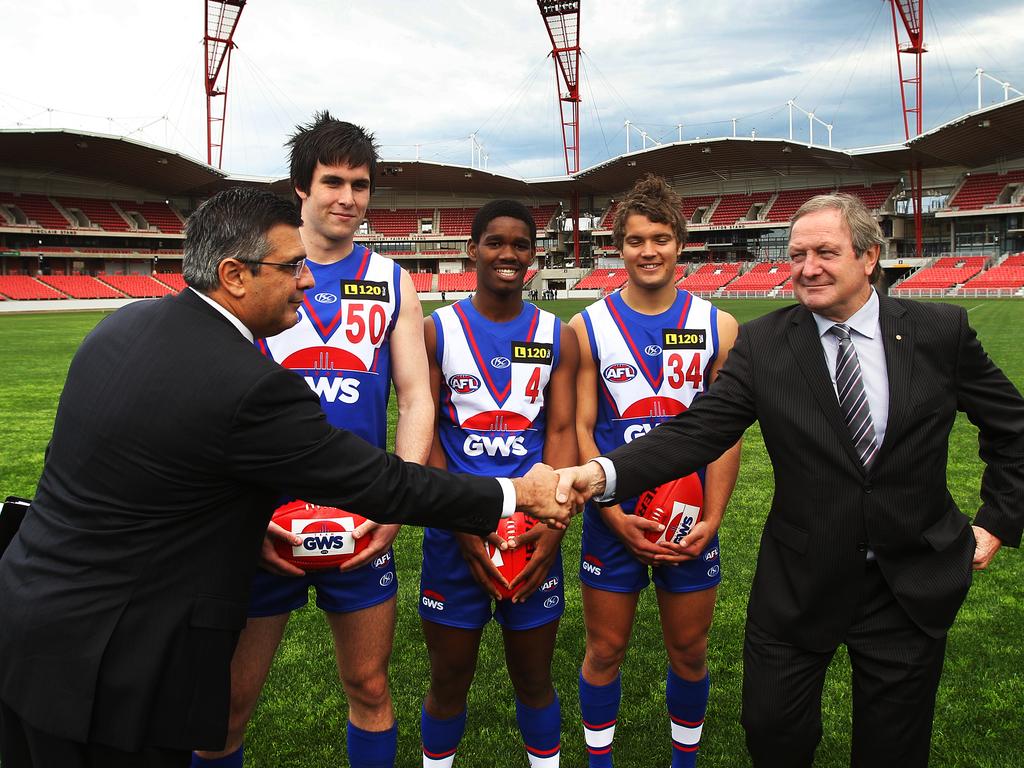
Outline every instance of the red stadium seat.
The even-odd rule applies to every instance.
[[[30,276],[20,276],[6,275],[0,277],[0,293],[8,299],[20,300],[66,299],[66,295]]]
[[[38,278],[52,287],[73,298],[80,299],[113,298],[124,298],[124,294],[96,279],[86,275],[72,275],[62,276],[52,275]]]

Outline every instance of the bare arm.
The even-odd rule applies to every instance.
[[[428,364],[424,341],[424,323],[421,305],[409,274],[403,269],[401,273],[401,286],[402,304],[397,322],[391,335],[391,370],[398,403],[398,419],[395,441],[395,453],[407,461],[423,464],[428,458],[435,420],[435,401],[432,397],[428,377]]]

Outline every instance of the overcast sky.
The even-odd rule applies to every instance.
[[[492,171],[525,178],[565,173],[553,70],[545,26],[533,0],[359,0],[250,0],[240,18],[232,64],[223,168],[235,174],[286,176],[284,142],[294,125],[323,108],[374,131],[387,158],[421,158],[466,165],[472,160],[468,135],[477,132]],[[718,0],[582,0],[581,166],[588,167],[626,150],[625,119],[662,142],[677,140],[679,122],[685,138],[731,135],[734,116],[738,135],[788,136],[787,99],[832,125],[835,147],[853,148],[904,140],[890,7],[884,0]],[[0,86],[0,128],[74,128],[134,137],[206,161],[202,39],[204,0],[37,0],[33,3],[0,0],[0,46],[7,64]],[[925,0],[925,131],[977,107],[976,67],[1024,91],[1024,0]],[[1002,99],[1002,88],[986,80],[983,95],[986,106]],[[807,141],[807,118],[797,112],[795,138]],[[827,133],[816,124],[815,143],[824,143]],[[629,144],[638,149],[642,137],[633,131]]]

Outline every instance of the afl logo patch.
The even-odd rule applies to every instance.
[[[511,365],[511,361],[507,357],[501,356],[496,356],[490,360],[490,365],[494,368],[499,369],[503,369],[507,368]]]
[[[379,583],[381,587],[385,587],[389,586],[392,582],[394,578],[393,572],[387,572],[380,578]]]
[[[478,390],[481,384],[479,379],[475,376],[471,374],[454,374],[448,380],[448,384],[451,390],[459,394],[469,394]]]
[[[545,600],[543,604],[545,608],[552,608],[558,605],[560,601],[559,596],[555,595],[549,597]]]
[[[645,347],[644,350],[645,355],[654,357],[661,355],[663,351],[661,347],[655,344],[650,344]]]
[[[637,374],[637,369],[629,363],[617,363],[607,366],[604,370],[602,375],[608,381],[612,383],[624,383],[633,380]]]
[[[319,292],[314,295],[314,301],[321,304],[327,304],[336,303],[338,300],[337,296],[328,292]]]

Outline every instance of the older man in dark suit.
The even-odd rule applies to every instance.
[[[1024,520],[1024,400],[987,356],[960,307],[891,299],[872,290],[883,239],[877,223],[857,198],[832,194],[810,199],[793,217],[789,248],[795,293],[800,303],[745,324],[717,382],[685,413],[605,457],[565,473],[560,491],[611,500],[628,497],[712,461],[757,419],[775,472],[775,494],[764,530],[749,603],[744,654],[743,722],[754,766],[810,767],[821,733],[821,692],[827,667],[840,643],[847,646],[853,670],[853,766],[914,768],[928,763],[932,718],[948,630],[970,586],[972,568],[985,568],[1001,545],[1019,546]],[[980,428],[980,454],[986,465],[974,526],[957,508],[946,487],[947,441],[958,410]],[[697,553],[713,531],[705,522],[685,538],[678,552]]]
[[[541,516],[568,518],[542,495],[554,496],[555,476],[548,467],[515,481],[452,475],[406,463],[327,423],[317,400],[301,378],[265,358],[253,347],[253,337],[271,336],[294,324],[304,289],[312,286],[293,205],[264,192],[239,189],[217,194],[191,216],[186,231],[184,273],[190,287],[176,297],[130,305],[102,321],[83,343],[70,366],[36,498],[0,564],[0,749],[3,768],[188,765],[191,747],[222,748],[226,732],[231,654],[246,615],[247,590],[273,505],[283,492],[312,501],[341,506],[380,521],[401,521],[485,534],[517,506]]]

